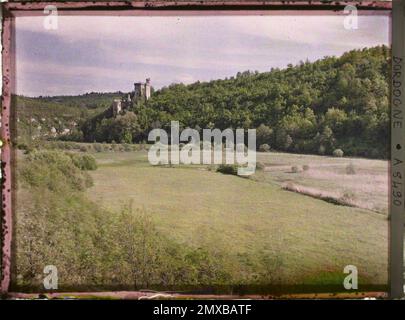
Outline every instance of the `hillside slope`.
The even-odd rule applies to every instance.
[[[312,63],[303,62],[295,66],[289,65],[284,69],[276,69],[263,73],[246,71],[228,79],[200,82],[188,85],[174,84],[156,91],[147,102],[134,105],[131,113],[112,119],[100,117],[86,123],[83,129],[86,141],[138,141],[146,139],[148,131],[156,127],[169,128],[171,119],[180,121],[182,127],[203,128],[258,128],[258,145],[265,143],[278,150],[302,153],[331,154],[335,148],[341,148],[346,155],[387,158],[388,133],[389,129],[389,49],[385,46],[350,51],[339,57],[328,57]]]
[[[345,155],[375,158],[388,158],[389,126],[389,48],[385,46],[349,51],[340,57],[326,57],[315,62],[302,62],[295,66],[289,65],[283,69],[273,69],[263,73],[248,71],[240,72],[234,77],[206,82],[197,82],[189,85],[173,84],[154,92],[148,101],[134,104],[126,113],[114,118],[107,110],[115,98],[122,97],[124,93],[92,93],[79,96],[61,97],[17,98],[18,135],[22,141],[45,138],[95,142],[143,142],[152,128],[161,127],[170,132],[170,121],[179,121],[182,127],[191,127],[201,132],[202,128],[257,128],[257,147],[267,143],[272,149],[297,153],[332,154],[335,149],[341,148]]]
[[[34,97],[13,96],[13,114],[15,126],[14,127],[14,139],[17,144],[29,144],[37,140],[55,138],[67,140],[82,140],[81,126],[86,120],[95,116],[110,106],[111,102],[114,98],[120,97],[123,93],[119,92],[117,93],[91,93],[75,96]]]

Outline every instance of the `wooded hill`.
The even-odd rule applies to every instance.
[[[11,112],[13,121],[13,139],[16,144],[29,144],[38,140],[47,139],[60,139],[80,141],[82,137],[81,127],[85,121],[102,112],[111,105],[111,101],[115,98],[122,96],[123,92],[117,92],[113,93],[90,93],[74,96],[37,97],[13,96]]]
[[[89,142],[123,142],[127,143],[145,141],[151,129],[161,127],[170,132],[170,120],[180,121],[181,127],[191,127],[200,131],[204,128],[257,128],[257,145],[267,144],[274,150],[301,153],[332,154],[335,149],[342,149],[345,155],[378,158],[388,158],[389,131],[389,94],[390,50],[386,45],[347,52],[340,57],[326,57],[315,62],[300,62],[297,66],[289,65],[282,69],[272,69],[268,72],[259,73],[250,71],[240,72],[234,77],[206,82],[197,82],[189,85],[174,84],[155,91],[147,102],[138,103],[121,115],[113,117],[107,112],[100,112],[97,116],[91,117],[80,127],[80,139]]]

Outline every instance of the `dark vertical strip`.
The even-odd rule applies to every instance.
[[[393,0],[392,23],[392,82],[391,86],[392,90],[391,127],[391,153],[390,188],[390,215],[389,260],[389,271],[390,293],[391,298],[398,298],[404,296],[404,290],[403,286],[404,280],[404,212],[405,208],[404,201],[404,173],[404,153],[405,147],[404,138],[405,134],[404,119],[405,112],[404,97],[404,39],[405,35],[404,10],[404,0]]]
[[[1,281],[0,292],[5,293],[8,291],[10,283],[11,257],[12,227],[11,192],[11,170],[10,157],[11,153],[10,146],[10,128],[9,124],[11,95],[11,88],[10,59],[11,29],[12,17],[3,10],[2,43],[2,73],[3,77],[1,121],[1,127],[0,132],[3,145],[1,150],[2,184],[2,196],[1,200],[2,206],[2,221],[1,225],[2,247]]]

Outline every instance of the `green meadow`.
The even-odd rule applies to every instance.
[[[258,153],[258,161],[265,166],[252,177],[246,178],[218,173],[209,166],[152,166],[148,163],[146,151],[132,152],[108,152],[94,153],[99,168],[91,173],[95,185],[87,190],[87,197],[108,210],[116,213],[127,203],[150,214],[160,232],[179,243],[194,247],[203,247],[209,251],[226,253],[227,261],[237,273],[256,272],[253,262],[266,256],[272,280],[279,279],[284,284],[338,282],[344,279],[343,269],[347,264],[357,265],[362,280],[369,284],[384,284],[387,280],[387,257],[388,229],[386,210],[387,204],[387,161],[275,153]],[[334,193],[336,197],[349,193],[359,206],[336,205],[310,196],[282,189],[286,182]],[[347,174],[345,169],[350,163],[355,169],[355,173]],[[291,172],[291,166],[298,166],[298,172]],[[310,168],[304,171],[300,168],[305,165]]]
[[[15,257],[16,267],[13,273],[13,289],[18,290],[42,290],[41,276],[44,265],[53,264],[59,268],[61,290],[138,290],[142,289],[191,291],[195,290],[222,293],[275,293],[283,291],[343,291],[344,266],[355,265],[358,269],[360,290],[384,290],[387,279],[388,255],[387,182],[387,161],[267,152],[257,154],[258,166],[255,174],[247,178],[218,172],[215,165],[149,165],[146,146],[102,145],[102,149],[93,144],[77,144],[68,151],[54,150],[33,150],[27,153],[17,152],[17,172]]]

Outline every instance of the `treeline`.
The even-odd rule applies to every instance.
[[[72,95],[50,96],[41,96],[37,98],[30,98],[33,99],[38,99],[44,102],[57,103],[69,107],[77,107],[90,109],[105,108],[109,107],[112,99],[117,98],[123,95],[123,92],[119,91],[117,92],[106,93],[100,92],[92,92],[79,95]]]

